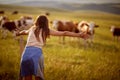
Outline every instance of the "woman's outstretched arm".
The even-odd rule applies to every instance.
[[[23,35],[28,35],[29,31],[34,27],[32,27],[27,30],[23,30],[19,32],[16,33],[16,36]]]
[[[15,34],[18,36],[21,35],[26,35],[30,32],[27,30],[23,30]]]
[[[87,38],[89,36],[87,34],[81,33],[77,33],[66,31],[60,31],[50,30],[50,35],[57,36],[65,36],[76,37]]]

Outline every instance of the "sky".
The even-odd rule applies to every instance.
[[[0,4],[9,4],[22,2],[27,1],[52,1],[65,2],[78,3],[120,3],[120,0],[0,0]]]

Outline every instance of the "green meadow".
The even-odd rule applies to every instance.
[[[98,23],[99,27],[95,29],[95,35],[93,44],[90,47],[89,45],[85,48],[84,49],[84,44],[82,39],[75,38],[71,39],[70,37],[66,37],[65,42],[65,44],[64,44],[59,43],[59,37],[55,36],[51,36],[47,39],[47,43],[46,44],[43,48],[44,57],[45,73],[45,80],[120,80],[120,38],[117,42],[117,40],[113,38],[112,34],[110,31],[110,26],[114,25],[120,27],[120,15],[102,12],[101,11],[83,10],[70,11],[57,9],[33,7],[24,7],[16,6],[4,5],[0,5],[0,10],[4,10],[5,11],[4,15],[8,16],[11,20],[19,19],[21,16],[26,15],[31,15],[35,20],[37,16],[47,13],[45,12],[49,12],[51,14],[48,16],[49,22],[53,20],[57,19],[62,20],[70,20],[75,22],[79,22],[83,20],[90,21],[94,21],[97,25]],[[19,75],[20,61],[21,54],[20,51],[20,44],[19,40],[15,40],[12,36],[12,32],[7,32],[9,33],[6,39],[2,39],[1,32],[0,33],[0,80],[17,80]],[[20,12],[16,15],[12,15],[11,13],[16,10]],[[23,35],[24,41],[24,45],[25,45],[27,37],[27,35]],[[52,28],[52,25],[49,23],[49,27]],[[4,14],[0,14],[1,17]],[[18,39],[21,37],[17,37]]]

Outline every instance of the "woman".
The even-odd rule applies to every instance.
[[[87,37],[83,34],[78,33],[74,33],[66,31],[62,32],[58,31],[56,31],[49,29],[48,24],[48,20],[46,16],[42,15],[43,16],[39,16],[36,21],[34,26],[29,29],[30,30],[25,30],[18,33],[16,34],[19,35],[23,35],[28,34],[28,38],[27,41],[26,46],[22,55],[21,59],[20,74],[21,78],[20,79],[22,80],[24,78],[26,80],[32,80],[32,75],[36,76],[35,77],[35,80],[44,80],[44,70],[43,57],[42,48],[43,46],[46,42],[46,37],[47,39],[50,35],[59,36],[65,36],[80,37],[84,38]]]

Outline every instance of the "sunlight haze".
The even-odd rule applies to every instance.
[[[102,3],[120,3],[120,0],[0,0],[0,4],[9,4],[22,2],[27,1],[55,1],[60,2],[73,3],[99,3],[97,4]]]

